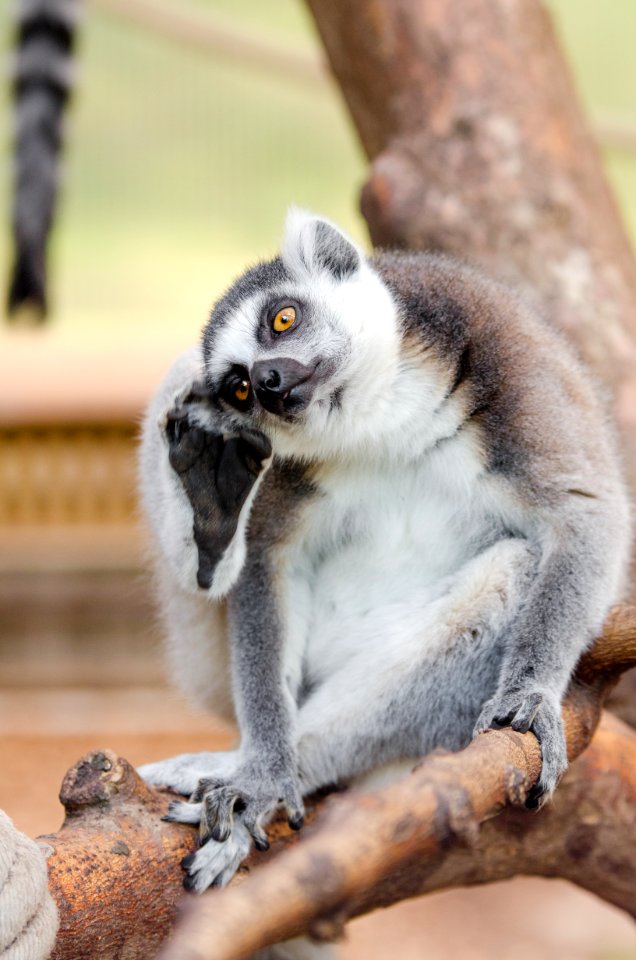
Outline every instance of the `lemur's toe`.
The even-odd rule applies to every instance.
[[[232,831],[235,811],[245,807],[245,800],[240,792],[229,786],[224,786],[213,790],[205,795],[203,801],[203,813],[200,824],[200,838],[203,842],[210,837],[217,842],[222,843],[228,839]]]
[[[161,819],[167,822],[171,822],[191,824],[199,824],[201,820],[203,809],[202,803],[192,803],[184,801],[172,801],[169,806],[167,812]]]

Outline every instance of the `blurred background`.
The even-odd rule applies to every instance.
[[[212,303],[245,264],[275,253],[288,203],[296,203],[332,217],[364,245],[368,243],[356,200],[365,176],[365,161],[302,2],[291,0],[88,0],[79,30],[75,92],[68,117],[62,184],[50,257],[51,316],[44,328],[0,325],[0,806],[31,836],[57,829],[62,815],[56,796],[64,771],[88,748],[108,746],[136,763],[182,751],[227,745],[233,733],[194,712],[170,691],[163,669],[135,497],[135,437],[145,401],[174,356],[196,340]],[[406,958],[593,958],[597,960],[636,959],[636,937],[624,916],[560,882],[523,880],[482,889],[441,894],[354,923],[342,957],[384,957],[392,950]],[[636,237],[636,5],[633,0],[548,0],[592,126],[602,146],[606,169],[633,241]],[[11,119],[7,68],[2,89],[0,284],[6,283],[10,264]],[[10,9],[0,8],[5,61],[9,63],[13,34]]]

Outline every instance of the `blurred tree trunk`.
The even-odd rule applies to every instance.
[[[482,265],[488,272],[516,284],[572,340],[593,370],[614,394],[630,488],[636,494],[636,263],[602,169],[599,152],[585,125],[569,73],[545,9],[535,0],[307,0],[372,168],[360,201],[374,245],[445,251]],[[613,702],[623,717],[636,726],[636,679],[626,677]]]

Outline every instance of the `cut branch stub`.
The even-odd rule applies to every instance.
[[[108,750],[90,752],[67,772],[59,795],[66,811],[66,818],[59,833],[40,838],[51,851],[48,860],[50,889],[59,907],[60,927],[53,960],[81,960],[93,956],[108,960],[125,956],[131,960],[152,957],[175,923],[177,901],[183,893],[180,860],[195,847],[196,835],[192,827],[164,823],[160,818],[166,811],[172,795],[148,788],[128,763]]]

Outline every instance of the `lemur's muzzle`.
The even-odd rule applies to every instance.
[[[273,414],[283,416],[298,413],[308,405],[314,390],[315,384],[313,377],[316,367],[308,367],[290,358],[276,358],[255,363],[250,372],[250,378],[256,397],[263,408]]]

